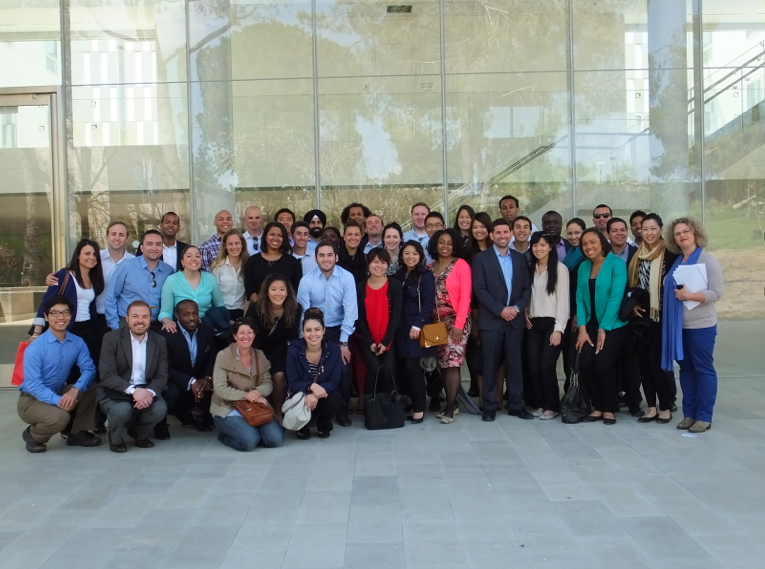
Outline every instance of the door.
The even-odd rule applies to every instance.
[[[8,368],[13,362],[19,341],[24,338],[41,299],[46,275],[53,270],[54,250],[61,245],[62,235],[54,236],[53,229],[55,160],[54,147],[53,94],[0,94],[0,385],[7,385]]]

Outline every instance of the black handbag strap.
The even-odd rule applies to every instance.
[[[576,351],[576,355],[574,364],[571,375],[569,388],[574,387],[579,388],[579,373],[580,357],[581,351]]]
[[[387,365],[382,365],[378,370],[375,377],[375,381],[373,390],[372,395],[375,399],[377,395],[377,386],[380,373],[384,369],[388,369],[391,379],[393,383],[393,389],[392,393],[394,393],[398,395],[398,391],[393,371],[389,369]]]

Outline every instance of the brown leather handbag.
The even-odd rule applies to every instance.
[[[441,322],[438,313],[437,304],[436,306],[436,313],[438,318],[438,322],[424,325],[420,331],[419,336],[419,344],[421,348],[428,348],[448,344],[448,332],[445,323]],[[421,276],[418,282],[418,305],[421,313],[421,296],[420,292]]]
[[[272,421],[274,417],[274,411],[265,403],[253,403],[246,400],[232,401],[233,408],[239,412],[248,424],[253,427],[257,427],[268,423]],[[256,369],[256,377],[260,378],[260,371],[257,354],[254,354]],[[253,378],[253,384],[251,389],[255,389],[254,380]]]

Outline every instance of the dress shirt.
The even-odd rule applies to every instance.
[[[416,232],[413,228],[403,234],[403,239],[402,246],[408,242],[408,241],[413,240],[421,244],[426,251],[430,239],[427,232],[421,234]]]
[[[358,318],[358,311],[355,281],[351,273],[336,265],[329,279],[317,268],[303,277],[298,290],[297,299],[304,312],[312,307],[318,307],[323,311],[327,328],[341,326],[340,342],[347,342],[349,337],[354,331],[355,323]]]
[[[111,257],[108,248],[100,251],[102,266],[102,270],[104,281],[104,291],[96,297],[96,310],[98,314],[105,314],[105,303],[106,289],[110,281],[112,275],[118,264],[128,259],[134,258],[134,255],[126,251],[121,259],[115,262]]]
[[[554,330],[564,333],[570,313],[569,276],[568,270],[563,263],[558,262],[557,269],[557,280],[554,294],[547,294],[548,270],[538,274],[535,270],[532,276],[532,293],[529,308],[529,318],[548,317],[555,318]]]
[[[202,259],[202,269],[206,271],[210,271],[211,266],[217,256],[221,245],[222,238],[219,234],[214,234],[199,247],[199,249]]]
[[[226,308],[230,310],[242,310],[244,305],[245,289],[243,277],[243,267],[240,263],[240,269],[238,272],[230,262],[228,256],[223,264],[212,269],[212,273],[218,281]]]
[[[58,405],[61,399],[59,392],[65,384],[75,362],[80,370],[80,377],[74,385],[81,393],[88,389],[95,377],[96,371],[85,342],[78,336],[67,332],[63,341],[59,341],[49,328],[27,347],[23,358],[24,379],[19,389],[40,401],[52,405]]]
[[[564,240],[560,236],[558,242],[556,245],[556,251],[558,255],[558,261],[563,262],[567,253]]]
[[[130,377],[131,386],[124,391],[129,394],[134,393],[135,388],[146,384],[146,364],[148,337],[148,333],[144,334],[143,338],[139,341],[131,332],[130,334],[132,355],[132,359],[131,378]]]
[[[158,319],[168,318],[172,319],[175,308],[181,300],[192,300],[197,303],[200,319],[204,317],[208,310],[212,307],[221,307],[225,305],[220,286],[215,276],[208,272],[200,271],[201,279],[196,289],[192,288],[182,270],[169,276],[165,281],[162,288],[160,310]]]
[[[262,240],[264,236],[262,230],[260,235],[256,237],[252,235],[246,230],[243,235],[244,235],[250,257],[260,252],[262,248]]]
[[[293,252],[292,255],[301,262],[302,270],[302,274],[305,275],[317,268],[318,266],[315,259],[315,244],[314,246],[314,250],[309,250],[309,247],[307,247],[305,255],[299,255]]]
[[[613,254],[618,258],[627,263],[629,256],[629,250],[630,248],[628,243],[623,250],[619,253],[612,249]]]
[[[313,254],[318,243],[311,238],[312,239],[308,239],[306,252],[309,253]],[[305,270],[304,273],[305,275]]]
[[[174,269],[160,260],[153,272],[149,270],[144,255],[121,262],[114,272],[106,289],[106,304],[105,309],[107,322],[110,328],[114,330],[119,329],[119,318],[126,315],[128,306],[135,300],[142,300],[148,303],[151,309],[151,315],[152,321],[157,319],[160,303],[162,289],[166,279],[174,273]],[[152,286],[155,282],[157,286]]]
[[[197,335],[195,330],[193,334],[190,334],[179,322],[178,328],[184,337],[189,347],[190,358],[192,367],[194,367],[196,362],[198,352]],[[192,385],[196,382],[196,378],[192,377],[189,381],[186,391],[190,390]]]
[[[163,244],[163,253],[162,260],[170,266],[175,270],[178,265],[177,263],[178,259],[177,241],[171,246],[167,246]]]
[[[512,257],[509,251],[503,256],[495,245],[494,249],[504,277],[508,293],[506,304],[509,303],[512,296],[512,288],[513,270]]]
[[[365,255],[369,253],[372,249],[378,248],[382,248],[385,246],[381,238],[381,241],[376,245],[372,244],[369,240],[365,245],[364,248],[364,253]]]

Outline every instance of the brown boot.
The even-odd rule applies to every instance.
[[[688,430],[692,433],[701,433],[711,429],[711,423],[703,421],[696,421]]]
[[[686,417],[675,427],[679,430],[687,430],[695,423],[695,419]]]

